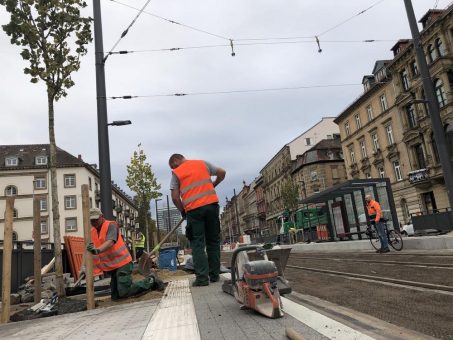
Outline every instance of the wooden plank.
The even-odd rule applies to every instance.
[[[4,232],[3,251],[3,256],[2,279],[2,306],[1,323],[5,323],[9,322],[10,318],[10,305],[11,283],[12,250],[13,222],[14,197],[6,197],[5,222]]]
[[[87,306],[88,310],[95,308],[94,293],[93,265],[93,261],[91,253],[85,250],[85,260],[86,284]],[[85,243],[85,248],[91,241],[91,228],[90,217],[89,194],[89,187],[85,183],[82,187],[82,198],[83,220],[84,235]]]
[[[39,303],[41,299],[41,246],[41,229],[40,224],[41,220],[40,209],[40,202],[39,198],[35,197],[33,201],[33,220],[34,250],[34,302]]]

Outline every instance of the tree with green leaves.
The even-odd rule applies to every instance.
[[[46,86],[47,91],[50,156],[50,162],[52,202],[53,232],[55,247],[55,262],[58,296],[64,296],[64,290],[63,271],[61,249],[60,221],[56,171],[56,146],[54,120],[54,103],[63,97],[67,96],[67,90],[73,86],[74,82],[71,77],[72,73],[79,70],[81,57],[87,53],[86,45],[92,40],[91,31],[91,18],[82,16],[80,11],[87,6],[86,2],[81,0],[0,0],[0,5],[4,6],[10,15],[10,22],[2,27],[11,40],[11,43],[22,47],[21,57],[29,64],[24,69],[24,73],[30,75],[32,84],[42,80]]]
[[[290,216],[297,210],[299,197],[299,189],[296,183],[291,179],[287,179],[283,184],[281,188],[281,192],[283,203],[284,209],[288,212]]]
[[[128,174],[126,179],[126,183],[131,190],[136,193],[134,199],[139,209],[139,214],[138,219],[142,230],[146,237],[149,237],[142,228],[149,223],[148,214],[151,200],[163,196],[159,191],[161,189],[161,185],[157,183],[157,180],[153,172],[150,164],[146,162],[147,157],[140,143],[138,150],[134,152],[130,163],[127,167]]]

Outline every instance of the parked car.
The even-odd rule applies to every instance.
[[[414,232],[413,224],[411,223],[409,224],[403,225],[401,229],[401,234],[404,236],[414,236],[415,233]]]

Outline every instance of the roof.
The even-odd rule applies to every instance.
[[[438,9],[429,9],[427,12],[419,21],[423,26],[424,29],[428,23],[429,24],[428,22],[430,18],[433,18],[431,22],[435,21],[437,18],[437,17],[441,15],[446,10]]]
[[[319,150],[330,149],[341,148],[341,143],[340,138],[334,138],[332,139],[324,139],[319,142],[313,146],[313,147],[306,151],[307,152],[315,150]]]
[[[38,156],[50,156],[50,148],[49,144],[32,144],[30,145],[0,145],[0,170],[23,169],[29,169],[34,168],[39,169],[48,168],[48,165],[35,165],[35,158]],[[57,147],[57,167],[83,167],[85,163],[81,158],[75,157],[64,150]],[[19,162],[18,166],[10,167],[12,166],[5,166],[5,158],[10,156],[13,157],[15,156],[19,158]]]

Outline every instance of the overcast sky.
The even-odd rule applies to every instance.
[[[403,0],[386,0],[328,33],[322,33],[376,3],[379,0],[289,0],[285,1],[255,0],[169,1],[153,0],[145,11],[230,39],[252,39],[320,36],[322,53],[318,53],[316,42],[235,46],[236,57],[231,57],[231,47],[189,49],[171,52],[151,52],[109,56],[106,65],[107,96],[144,95],[245,90],[339,84],[360,84],[363,76],[371,73],[376,60],[393,58],[390,49],[399,38],[411,38]],[[188,159],[205,159],[227,170],[227,178],[218,188],[221,203],[235,191],[241,191],[243,179],[249,184],[269,160],[288,142],[316,123],[324,116],[336,116],[363,91],[361,85],[326,88],[177,97],[173,96],[108,101],[108,121],[130,119],[134,124],[121,127],[109,127],[112,179],[126,191],[132,194],[125,184],[126,167],[134,150],[141,142],[165,195],[168,194],[170,174],[167,161],[172,152],[183,153]],[[48,143],[47,106],[44,84],[31,84],[23,71],[26,64],[19,55],[20,49],[10,45],[8,37],[0,30],[1,87],[0,97],[2,120],[0,127],[0,144],[29,144]],[[94,45],[90,45],[79,72],[73,76],[76,84],[56,106],[56,137],[58,146],[76,156],[80,153],[86,162],[98,164],[96,96]],[[143,50],[230,44],[228,40],[173,24],[143,13],[116,50]],[[104,50],[108,52],[138,12],[111,1],[103,0],[102,7]],[[445,8],[452,0],[412,0],[418,19],[437,3],[438,8]],[[146,0],[118,0],[125,4],[141,8]],[[10,19],[1,6],[0,23],[5,24]],[[387,40],[373,43],[344,42],[344,41]],[[269,40],[235,41],[240,43],[273,42]],[[92,2],[88,1],[87,15],[92,15]]]

